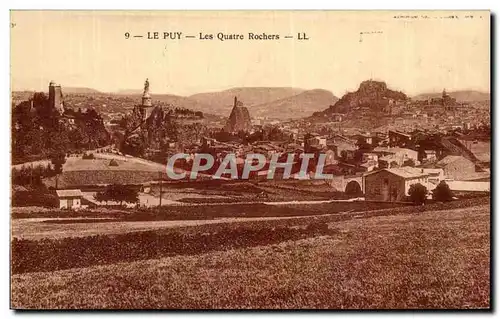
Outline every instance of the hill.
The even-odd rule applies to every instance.
[[[490,93],[486,92],[477,91],[469,90],[460,90],[462,91],[447,92],[450,96],[458,101],[464,102],[468,102],[485,101],[490,100]],[[425,100],[431,98],[438,98],[442,96],[441,92],[437,93],[423,93],[412,97],[413,100]]]
[[[365,113],[367,112],[380,113],[385,111],[391,100],[396,101],[407,100],[408,97],[402,92],[392,90],[388,88],[386,82],[369,80],[361,82],[361,83],[357,91],[346,93],[342,98],[325,110],[314,114],[315,117],[324,117],[336,113],[354,113],[357,111],[361,110]]]
[[[212,113],[209,106],[201,102],[192,99],[187,97],[175,95],[167,94],[152,94],[153,101],[157,100],[164,103],[170,104],[176,107],[190,109],[196,111],[200,111],[206,113]]]
[[[125,95],[142,95],[143,91],[144,90],[138,89],[123,89],[115,92],[112,94]]]
[[[286,87],[239,87],[217,92],[211,92],[195,94],[188,97],[190,99],[207,106],[210,113],[228,117],[233,107],[233,101],[235,96],[243,102],[244,106],[248,107],[256,105],[260,105],[302,93],[304,90],[302,89]],[[250,109],[250,115],[253,116],[251,107]]]
[[[62,87],[63,94],[101,94],[103,93],[93,88],[81,87],[69,87],[63,86],[65,87]]]
[[[283,118],[295,119],[310,116],[315,112],[323,110],[334,104],[338,101],[338,98],[329,91],[321,89],[314,89],[305,91],[298,94],[266,103],[249,107],[251,116],[256,117]]]
[[[208,112],[209,106],[195,100],[191,99],[187,97],[170,94],[151,94],[153,104],[159,101],[165,104],[169,104],[175,107],[181,108],[185,108],[190,109],[196,111]],[[114,97],[120,97],[127,98],[138,103],[141,101],[142,91],[137,94],[115,94]],[[133,107],[135,105],[129,105],[129,107]]]

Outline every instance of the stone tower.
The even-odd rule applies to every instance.
[[[49,102],[51,107],[57,110],[60,114],[64,114],[63,97],[61,87],[61,86],[57,84],[53,81],[52,80],[49,84]]]

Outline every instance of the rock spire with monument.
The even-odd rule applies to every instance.
[[[144,85],[144,89],[142,97],[142,102],[140,106],[141,113],[142,117],[142,120],[145,121],[149,116],[150,115],[153,108],[152,105],[152,101],[149,90],[150,85],[148,79],[146,79]]]

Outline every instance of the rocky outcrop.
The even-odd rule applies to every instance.
[[[242,131],[249,131],[251,128],[251,121],[250,114],[247,108],[243,106],[242,102],[237,100],[237,96],[234,99],[234,105],[225,127],[225,130],[232,133]]]
[[[407,96],[401,92],[392,90],[388,88],[385,82],[368,80],[361,83],[357,91],[347,93],[333,105],[324,111],[317,114],[321,116],[336,113],[348,113],[357,108],[368,108],[373,111],[383,112],[389,103],[397,101],[408,100]]]

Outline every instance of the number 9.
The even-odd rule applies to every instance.
[[[125,39],[129,39],[130,35],[129,32],[126,32],[125,35]]]

